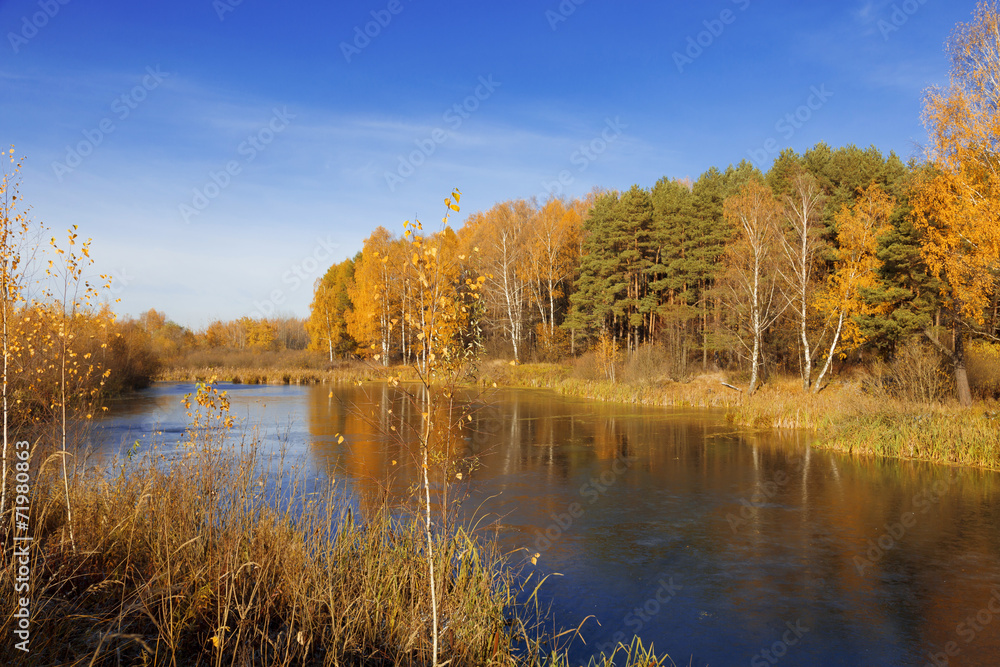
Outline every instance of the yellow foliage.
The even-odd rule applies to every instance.
[[[983,312],[995,287],[995,272],[1000,261],[1000,93],[1000,20],[994,3],[979,4],[974,22],[958,26],[949,43],[952,64],[950,85],[944,89],[931,89],[925,97],[924,120],[932,140],[931,161],[934,170],[921,175],[913,188],[912,213],[915,225],[924,235],[922,254],[932,273],[944,281],[942,294],[948,306],[965,319],[981,324]]]
[[[865,342],[865,338],[858,325],[857,317],[879,313],[883,307],[869,304],[864,298],[865,290],[875,288],[877,284],[877,272],[882,264],[876,254],[878,247],[878,238],[890,229],[889,221],[896,204],[895,199],[883,191],[879,185],[873,184],[861,191],[853,207],[843,206],[835,218],[838,244],[836,270],[827,278],[827,289],[816,297],[816,306],[820,312],[843,317],[842,340],[844,349],[851,349]]]

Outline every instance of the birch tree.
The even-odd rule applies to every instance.
[[[737,194],[726,199],[724,206],[724,217],[734,229],[734,240],[727,249],[725,260],[729,273],[729,291],[732,305],[741,323],[741,341],[750,353],[750,377],[748,394],[752,395],[758,388],[763,357],[764,336],[783,311],[786,304],[779,289],[775,261],[779,243],[777,230],[778,206],[769,188],[755,178],[742,186]]]
[[[803,170],[791,178],[791,191],[784,196],[782,215],[786,223],[786,233],[779,235],[784,263],[782,274],[788,289],[789,300],[794,307],[802,346],[802,372],[803,388],[808,390],[811,384],[813,352],[810,341],[808,324],[812,298],[813,280],[812,276],[818,253],[823,244],[820,232],[824,197],[814,178]]]
[[[958,25],[947,46],[951,61],[950,83],[945,89],[929,89],[924,100],[924,122],[931,139],[929,160],[934,170],[917,181],[911,200],[914,225],[923,233],[921,252],[932,274],[941,280],[941,296],[951,320],[953,343],[949,350],[928,327],[924,333],[951,362],[959,400],[966,407],[972,402],[965,362],[965,338],[970,334],[983,333],[984,313],[995,295],[1000,264],[1000,16],[995,2],[980,2],[972,22]]]
[[[525,331],[526,313],[529,294],[529,260],[528,251],[530,227],[536,222],[535,212],[528,202],[520,200],[500,203],[470,222],[472,246],[478,249],[478,265],[486,280],[486,293],[491,309],[511,344],[515,361],[520,361]]]

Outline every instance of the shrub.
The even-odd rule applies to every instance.
[[[896,398],[909,401],[935,403],[945,399],[953,393],[953,381],[938,352],[917,338],[913,338],[899,348],[894,358],[889,362],[877,359],[871,363],[861,377],[861,385],[866,392],[875,396]]]
[[[628,354],[620,375],[622,381],[633,383],[652,383],[664,380],[677,379],[677,375],[674,371],[668,352],[663,346],[654,344],[643,344],[635,351]]]
[[[1000,345],[985,341],[972,341],[967,348],[967,370],[971,389],[976,396],[984,399],[991,398],[995,399],[1000,398]]]

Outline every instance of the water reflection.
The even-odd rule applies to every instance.
[[[788,664],[922,665],[945,656],[951,665],[1000,664],[1000,615],[990,611],[990,600],[1000,583],[1000,512],[997,473],[922,464],[857,460],[810,448],[805,435],[739,431],[728,426],[720,413],[697,410],[660,410],[571,399],[547,392],[499,391],[488,396],[464,395],[475,408],[473,420],[454,432],[454,454],[475,452],[481,465],[465,473],[459,487],[469,496],[463,508],[499,520],[504,549],[541,574],[558,573],[544,587],[562,626],[574,627],[590,614],[573,656],[582,661],[602,644],[636,632],[683,664],[771,664],[779,657]],[[414,425],[422,409],[387,386],[354,387],[230,387],[234,413],[283,431],[286,451],[312,473],[337,477],[358,499],[405,498],[417,478],[416,451],[394,436],[389,412]],[[106,447],[127,429],[145,430],[151,414],[162,416],[160,428],[182,429],[182,417],[169,406],[190,388],[164,384],[116,407],[105,423]],[[539,552],[537,566],[525,559]]]

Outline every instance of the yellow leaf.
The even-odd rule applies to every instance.
[[[541,554],[537,551],[531,558],[531,564],[536,565],[539,558],[540,558]]]

